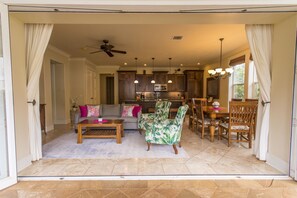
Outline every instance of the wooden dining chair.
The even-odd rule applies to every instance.
[[[206,118],[204,115],[203,110],[203,101],[201,100],[197,100],[195,105],[197,120],[197,130],[198,130],[200,126],[201,130],[201,138],[204,139],[205,129],[206,128],[208,128],[210,126],[211,122],[210,118]],[[215,125],[218,126],[219,122],[219,121],[217,118],[215,121]]]
[[[252,123],[257,113],[257,106],[255,102],[246,102],[232,101],[230,102],[229,103],[229,122],[227,123],[220,123],[219,126],[219,139],[220,139],[224,138],[228,140],[228,147],[230,146],[231,142],[248,142],[250,149],[252,146]],[[232,134],[236,134],[236,139],[232,138]]]
[[[231,101],[240,101],[241,103],[242,99],[234,98],[233,98],[232,97]]]
[[[197,129],[197,115],[195,107],[195,103],[196,105],[197,101],[201,101],[203,105],[207,105],[207,99],[205,98],[192,98],[190,108],[191,109],[189,119],[189,128],[193,130]]]
[[[190,129],[194,130],[197,125],[196,112],[195,107],[192,101],[189,103],[189,129]]]
[[[255,140],[256,135],[256,131],[257,117],[257,113],[256,116],[255,116],[253,121],[252,122],[253,127],[252,128],[253,132],[252,130],[252,133]],[[258,107],[258,100],[260,99],[252,99],[246,98],[245,101],[254,102],[255,102],[255,103]]]
[[[197,101],[201,101],[203,106],[207,106],[207,98],[192,98],[192,103],[195,105]]]

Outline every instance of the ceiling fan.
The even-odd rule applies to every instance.
[[[103,43],[105,43],[100,46],[100,50],[92,52],[90,52],[90,54],[99,53],[97,52],[102,52],[102,51],[106,53],[109,57],[113,57],[114,56],[113,53],[127,54],[127,52],[125,51],[112,49],[115,47],[113,45],[109,44],[109,41],[107,40],[103,40]]]

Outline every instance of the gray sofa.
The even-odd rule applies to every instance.
[[[123,125],[124,129],[137,129],[138,131],[138,120],[140,119],[141,115],[141,110],[138,114],[137,117],[121,117],[122,113],[123,106],[126,105],[126,106],[131,104],[116,104],[112,105],[106,104],[100,104],[99,113],[100,117],[101,117],[104,119],[123,119],[124,121]],[[81,114],[79,110],[77,113],[76,111],[74,122],[75,130],[77,130],[77,124],[82,121],[86,119],[98,119],[95,117],[81,117]]]

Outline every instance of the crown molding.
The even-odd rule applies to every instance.
[[[49,44],[47,48],[47,49],[57,53],[68,58],[69,59],[70,58],[70,54],[69,54],[66,52],[62,50],[61,50],[54,46]]]

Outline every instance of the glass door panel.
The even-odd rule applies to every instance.
[[[16,166],[15,143],[15,136],[13,110],[12,82],[11,71],[10,49],[9,40],[8,12],[7,6],[1,3],[0,4],[0,190],[9,186],[17,182]]]

